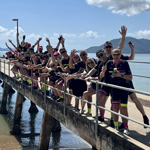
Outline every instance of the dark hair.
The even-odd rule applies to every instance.
[[[113,44],[109,41],[106,41],[104,45],[104,48],[106,44],[108,44],[112,45]]]
[[[49,55],[45,54],[40,56],[42,56],[42,60],[44,58],[48,58],[48,56]]]
[[[29,50],[29,52],[34,52],[34,48],[32,46]]]
[[[104,52],[104,50],[100,49],[101,50],[97,50],[96,55],[97,56],[99,54]]]
[[[66,49],[65,48],[62,48],[58,51],[62,52],[60,51],[66,51]]]
[[[42,54],[47,54],[49,52],[47,51],[46,51]]]

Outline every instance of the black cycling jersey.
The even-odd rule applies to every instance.
[[[83,61],[79,61],[76,66],[77,71],[79,71],[80,68],[83,68],[85,71],[86,67],[86,66],[84,62]]]
[[[69,64],[70,56],[68,59],[64,59],[63,57],[62,62],[63,67],[69,66]]]
[[[69,67],[70,73],[68,74],[72,74],[77,72],[78,71],[77,64],[73,64],[74,68],[75,69],[70,69]]]
[[[19,47],[21,50],[21,52],[27,52],[27,48],[25,46],[21,46],[19,43]]]
[[[115,68],[115,65],[113,60],[109,60],[111,61],[108,61],[106,65],[107,65],[107,71],[105,73],[105,81],[106,83],[110,83],[116,85],[127,87],[128,87],[128,83],[127,83],[126,79],[120,78],[122,77],[114,77],[112,76],[114,68]],[[129,75],[131,75],[131,71],[129,65],[127,61],[123,60],[120,59],[120,61],[117,67],[117,69],[120,73],[124,75],[124,74]]]
[[[27,65],[29,63],[27,62],[31,60],[32,59],[28,56],[23,57],[26,59],[21,61],[23,62],[23,64]]]

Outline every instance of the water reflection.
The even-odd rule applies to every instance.
[[[52,142],[51,147],[55,148],[59,146],[61,136],[61,132],[52,132]]]
[[[37,113],[30,113],[30,117],[29,126],[30,124],[29,130],[31,131],[30,134],[30,138],[29,136],[30,142],[29,140],[29,145],[34,145],[35,143],[35,120]]]

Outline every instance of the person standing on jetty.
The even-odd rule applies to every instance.
[[[119,59],[121,58],[121,51],[118,49],[114,49],[112,53],[113,60],[108,61],[106,65],[102,68],[102,72],[100,74],[100,78],[106,77],[105,78],[105,82],[108,83],[113,84],[118,86],[127,87],[128,87],[128,83],[125,81],[132,80],[132,76],[131,71],[129,65],[127,61]],[[127,106],[128,98],[128,91],[122,90],[115,88],[111,88],[112,103],[113,111],[117,112],[118,113],[120,108],[120,113],[126,116],[128,116]],[[129,135],[128,126],[128,120],[124,118],[122,118],[124,125],[124,133],[128,135]],[[116,115],[114,114],[113,116],[115,128],[118,130],[118,115]]]

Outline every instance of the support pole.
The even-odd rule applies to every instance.
[[[40,134],[39,142],[38,146],[38,150],[48,150],[49,146],[50,137],[52,128],[53,121],[53,117],[50,115],[45,111],[44,111],[42,123]]]
[[[17,96],[15,108],[14,119],[13,127],[11,131],[10,130],[10,134],[17,135],[21,134],[20,123],[21,116],[22,110],[23,100],[24,102],[24,96],[18,92],[17,91]]]
[[[6,83],[4,83],[4,87],[2,101],[0,110],[0,114],[7,114],[8,112],[6,108],[7,100],[7,96],[9,92],[10,86]]]
[[[28,111],[30,113],[37,113],[38,112],[38,108],[37,108],[36,104],[34,104],[31,100],[31,104],[30,107]]]

